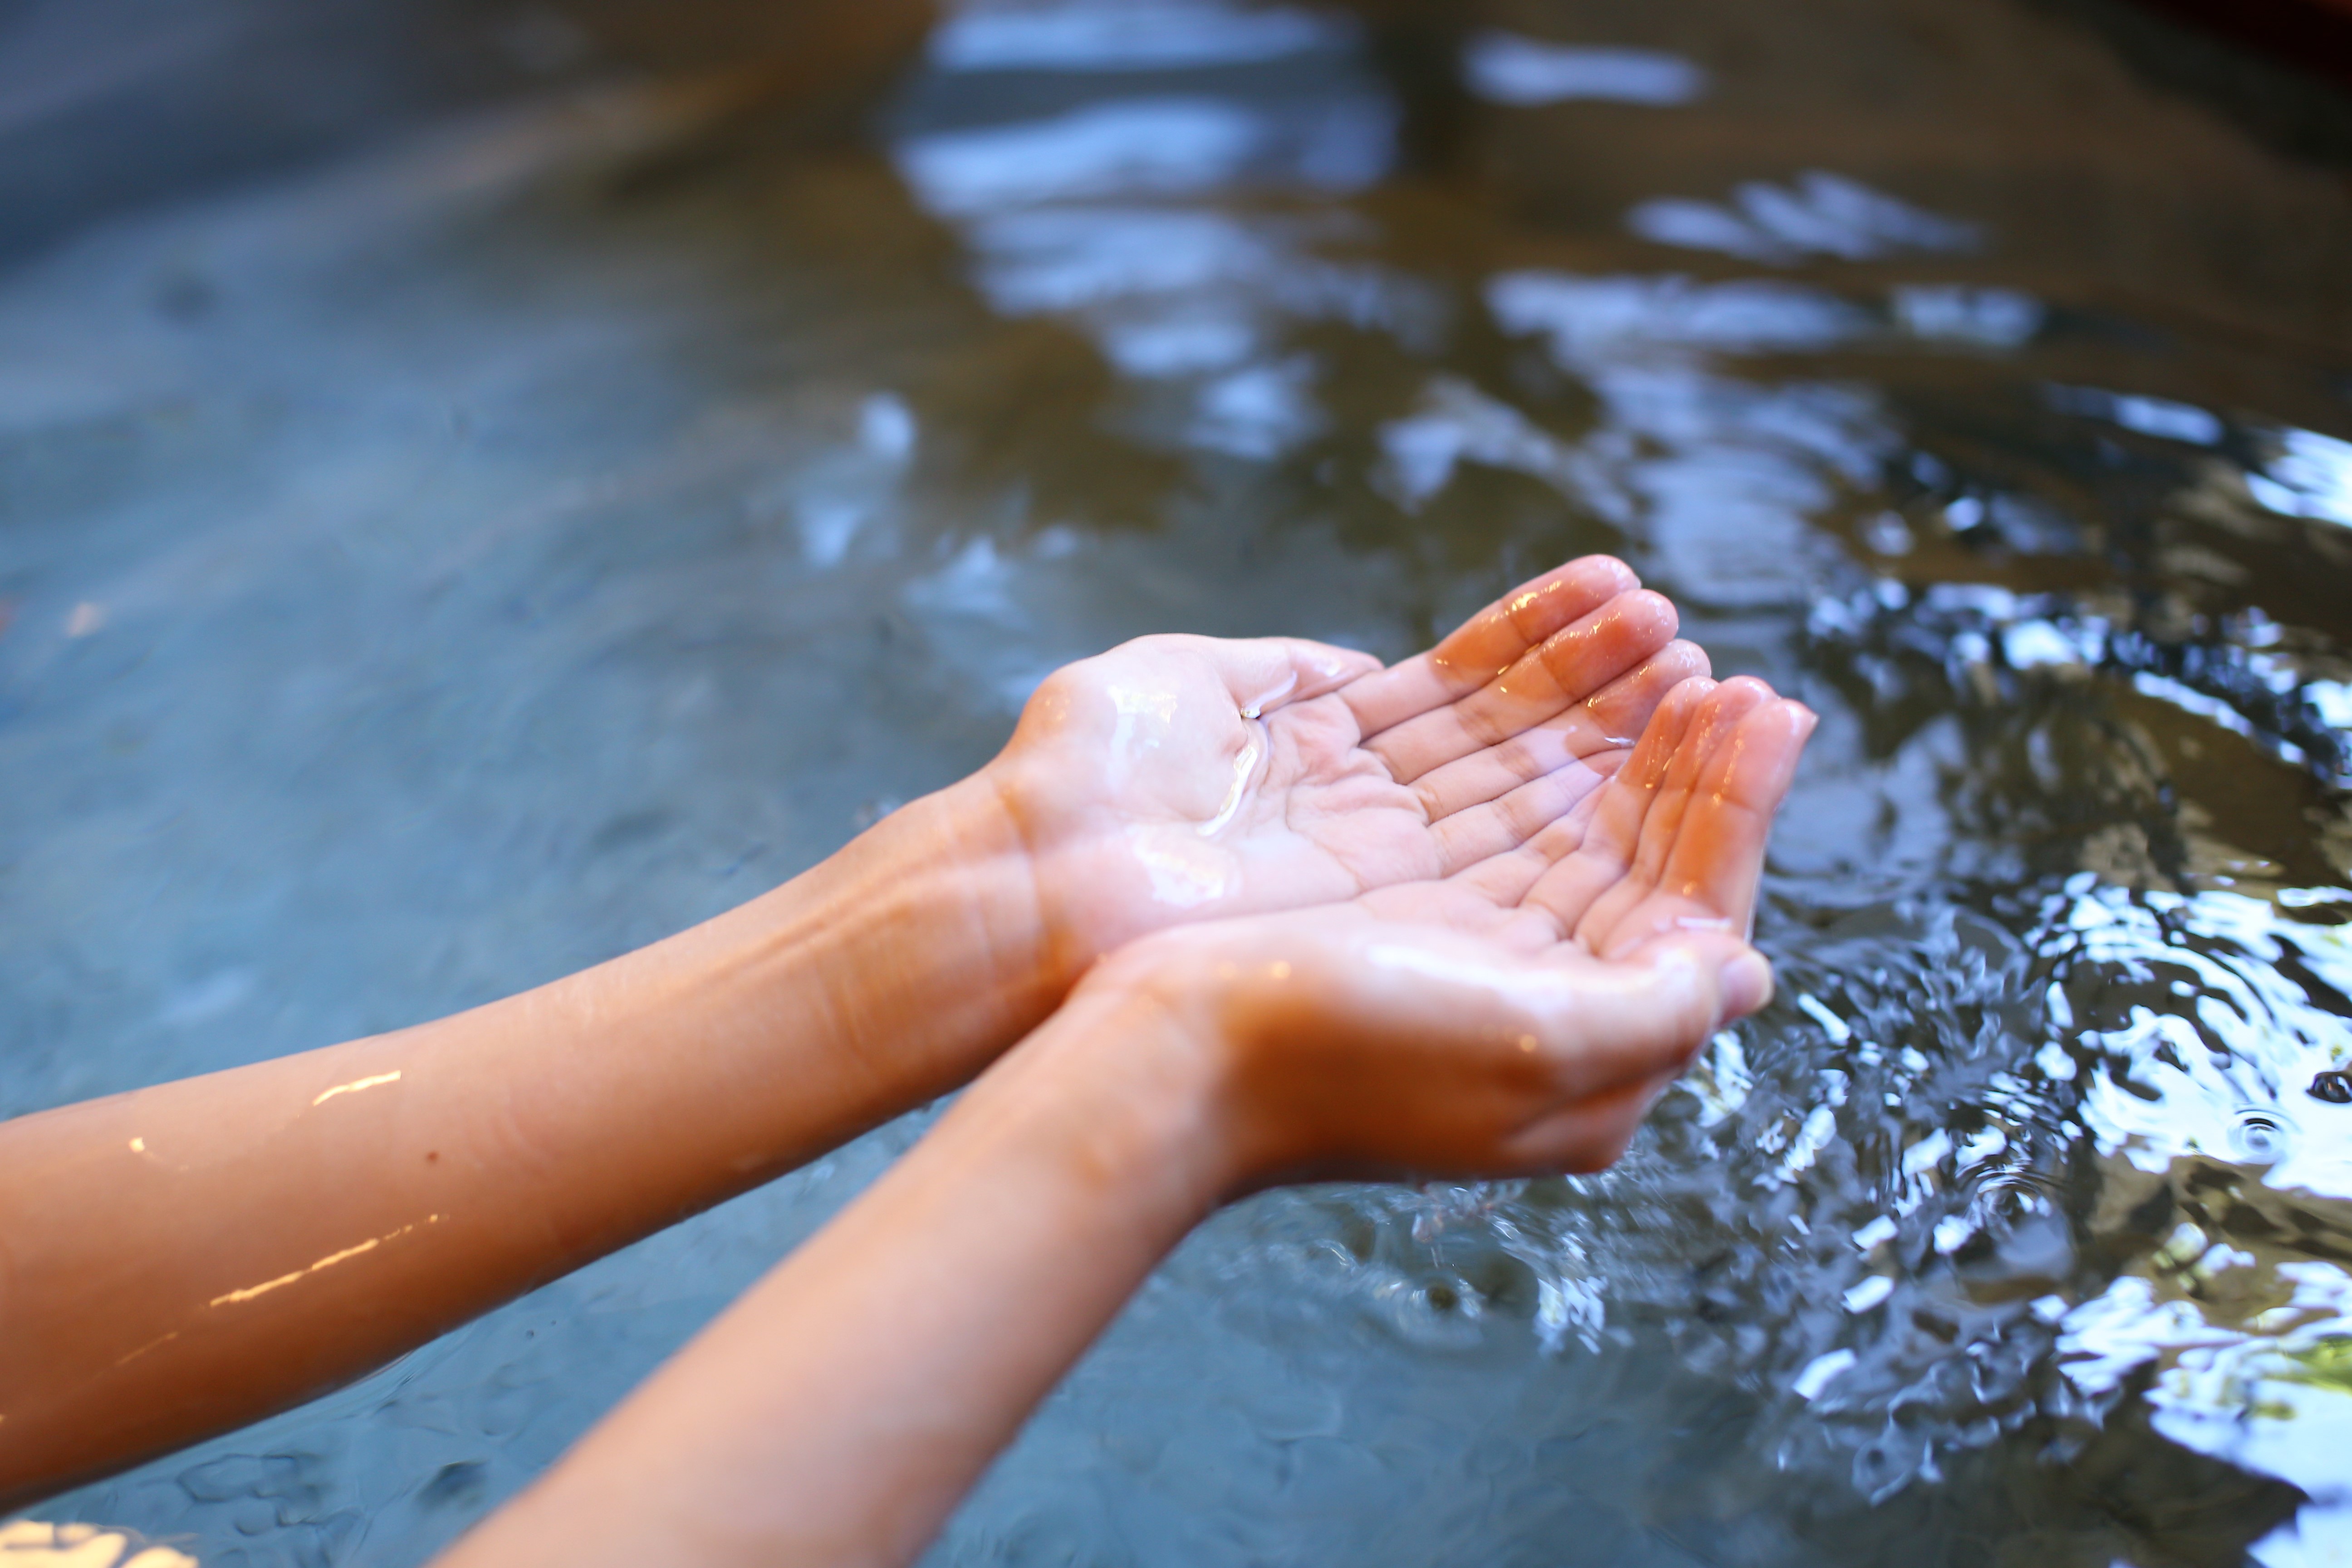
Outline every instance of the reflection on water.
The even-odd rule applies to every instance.
[[[2263,506],[2281,514],[2320,520],[2352,527],[2352,444],[2306,430],[2289,429],[2279,434],[2276,454],[2261,470],[2247,475],[2248,489]]]
[[[0,1526],[0,1561],[16,1568],[194,1568],[194,1560],[166,1546],[140,1543],[129,1532],[78,1523],[58,1524],[22,1520]]]
[[[1075,72],[1150,70],[1250,63],[1346,47],[1356,35],[1344,17],[1274,5],[1246,10],[1213,5],[1148,3],[1113,6],[971,6],[950,10],[930,34],[926,53],[932,67],[948,72],[1024,69]]]
[[[1688,60],[1664,51],[1551,43],[1497,29],[1486,29],[1464,39],[1461,59],[1462,79],[1466,89],[1494,103],[1514,107],[1530,107],[1579,100],[1676,106],[1702,97],[1707,86],[1706,73]]]
[[[1923,211],[1842,176],[1813,169],[1787,188],[1759,181],[1741,185],[1730,204],[1717,205],[1685,199],[1661,199],[1644,203],[1627,215],[1629,226],[1640,236],[1664,245],[1715,251],[1765,263],[1786,266],[1817,255],[1863,261],[1910,250],[1963,252],[1976,248],[1981,238],[1977,227]]]
[[[841,115],[807,107],[814,43],[769,73],[760,26],[713,2],[658,51],[616,6],[530,13],[549,87],[75,234],[0,276],[0,1100],[12,1111],[388,1027],[523,986],[730,906],[986,756],[1045,669],[1141,630],[1298,631],[1401,654],[1526,572],[1591,548],[1627,553],[1727,668],[1762,672],[1825,716],[1780,836],[1760,935],[1782,965],[1781,999],[1714,1045],[1621,1169],[1582,1181],[1275,1194],[1219,1217],[1162,1272],[956,1521],[937,1562],[1328,1563],[2328,1563],[2352,1547],[2352,205],[2338,172],[2283,160],[2197,102],[2145,85],[2063,6],[1621,6],[1584,0],[1351,12],[1184,0],[966,5],[892,36],[897,76]],[[904,1147],[918,1120],[536,1294],[339,1396],[43,1507],[184,1542],[206,1563],[415,1563],[544,1465],[636,1376]]]

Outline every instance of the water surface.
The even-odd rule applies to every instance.
[[[1776,845],[1759,936],[1781,965],[1781,999],[1716,1044],[1619,1170],[1586,1181],[1272,1194],[1218,1217],[1165,1268],[955,1521],[942,1563],[2305,1564],[2352,1552],[2352,1107],[2335,1088],[2352,1058],[2352,189],[2321,148],[2199,90],[2201,48],[2073,5],[1573,0],[1358,11],[1065,0],[793,28],[716,4],[656,26],[624,7],[231,20],[103,72],[62,9],[29,8],[0,39],[21,138],[226,95],[255,61],[289,60],[236,136],[90,169],[11,216],[0,295],[0,1111],[13,1113],[407,1024],[528,986],[729,908],[987,758],[1044,670],[1140,631],[1302,632],[1401,657],[1513,581],[1570,553],[1617,551],[1678,602],[1721,670],[1759,672],[1824,715]],[[544,1466],[618,1394],[917,1135],[919,1118],[541,1291],[320,1403],[41,1507],[181,1540],[211,1564],[416,1563]]]

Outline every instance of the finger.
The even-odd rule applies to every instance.
[[[1573,760],[1496,799],[1458,813],[1436,824],[1431,832],[1439,849],[1441,874],[1449,878],[1480,863],[1518,849],[1597,793],[1625,761],[1626,752],[1607,750],[1591,760]]]
[[[1534,884],[1555,865],[1581,847],[1607,780],[1622,769],[1631,754],[1626,749],[1613,749],[1580,757],[1580,763],[1602,783],[1602,792],[1564,793],[1558,814],[1525,832],[1528,820],[1538,815],[1509,795],[1495,806],[1506,818],[1499,824],[1481,820],[1493,814],[1482,805],[1462,810],[1438,826],[1442,862],[1448,875],[1475,887],[1484,895],[1509,907],[1522,906]],[[1595,727],[1608,735],[1644,733],[1660,702],[1685,681],[1706,679],[1708,657],[1694,644],[1677,641],[1588,701],[1586,708],[1608,713]],[[1472,767],[1477,759],[1465,759],[1440,773]]]
[[[1620,739],[1629,752],[1645,731],[1653,715],[1668,692],[1688,679],[1711,677],[1711,660],[1696,643],[1676,638],[1629,674],[1603,688],[1584,704],[1601,732]]]
[[[1517,847],[1469,862],[1448,879],[1449,885],[1459,886],[1501,907],[1540,917],[1553,944],[1565,940],[1570,932],[1546,906],[1529,897],[1532,889],[1555,866],[1579,850],[1593,818],[1596,804],[1609,794],[1607,784],[1574,805]]]
[[[1542,906],[1558,920],[1564,932],[1574,932],[1596,897],[1622,878],[1639,842],[1642,825],[1696,715],[1717,684],[1708,678],[1695,678],[1675,687],[1659,705],[1632,757],[1597,796],[1575,845],[1545,870],[1525,893],[1526,901]]]
[[[1668,932],[1711,922],[1742,937],[1749,929],[1769,830],[1817,720],[1802,704],[1778,700],[1748,712],[1715,748],[1650,896],[1608,930],[1600,949],[1621,952]]]
[[[1745,943],[1705,935],[1664,944],[1639,959],[1598,964],[1578,953],[1559,972],[1563,1004],[1539,1037],[1562,1104],[1572,1104],[1665,1074],[1678,1072],[1721,1024],[1726,980],[1748,985],[1751,952]]]
[[[1508,741],[1590,697],[1664,648],[1674,637],[1679,617],[1670,601],[1648,590],[1634,590],[1614,597],[1550,636],[1496,677],[1460,699],[1397,725],[1365,742],[1398,782],[1411,784],[1436,767]]]
[[[1598,800],[1607,795],[1606,784],[1629,761],[1630,753],[1620,746],[1581,757],[1565,774],[1507,792],[1501,799],[1456,812],[1434,826],[1444,876],[1506,908],[1526,905],[1531,889],[1550,868],[1582,847]],[[1707,657],[1695,645],[1676,642],[1591,700],[1593,705],[1606,704],[1627,721],[1639,713],[1641,721],[1622,723],[1622,731],[1643,733],[1658,705],[1686,681],[1703,679]],[[1465,759],[1440,772],[1471,769],[1479,759]],[[1612,735],[1622,728],[1613,719],[1595,727]],[[1696,664],[1699,675],[1668,679]],[[1567,933],[1545,913],[1557,939]],[[1685,700],[1705,691],[1700,686],[1685,695]]]
[[[1643,824],[1641,836],[1625,879],[1611,896],[1633,896],[1637,889],[1655,888],[1663,874],[1685,817],[1700,791],[1702,781],[1744,716],[1777,700],[1769,684],[1751,677],[1740,677],[1723,682],[1707,699],[1684,740]]]
[[[1541,808],[1534,789],[1523,789],[1489,806],[1474,807],[1437,825],[1434,833],[1447,874],[1465,880],[1501,903],[1535,905],[1556,916],[1562,936],[1576,933],[1591,902],[1633,881],[1623,844],[1630,837],[1637,854],[1659,812],[1659,800],[1674,795],[1676,767],[1688,771],[1709,742],[1688,733],[1691,725],[1706,723],[1713,703],[1721,702],[1713,681],[1695,677],[1675,684],[1667,697],[1691,707],[1689,718],[1675,716],[1666,726],[1644,732],[1645,755],[1633,770],[1647,779],[1666,775],[1647,790],[1568,790],[1552,784],[1554,819],[1525,831]],[[1612,768],[1611,752],[1583,759],[1582,768],[1604,779],[1627,770],[1624,763]],[[1550,873],[1571,856],[1577,861],[1555,879]],[[1596,821],[1605,810],[1611,814],[1594,838]],[[1755,691],[1769,690],[1753,680],[1740,683]],[[1654,875],[1640,882],[1644,890],[1654,885]],[[1743,690],[1738,698],[1744,703],[1754,692]]]
[[[1743,721],[1701,787],[1704,808],[1686,820],[1662,880],[1666,890],[1722,912],[1743,935],[1749,928],[1770,827],[1787,796],[1804,748],[1818,723],[1817,716],[1802,704],[1783,700]]]
[[[1684,820],[1705,773],[1746,714],[1774,700],[1767,685],[1751,678],[1742,678],[1717,688],[1696,714],[1643,820],[1635,850],[1622,877],[1597,894],[1577,927],[1576,935],[1590,951],[1605,954],[1623,953],[1645,939],[1657,924],[1654,918],[1625,927],[1628,918],[1653,901]],[[1734,929],[1719,911],[1678,907],[1669,918],[1662,906],[1645,910],[1649,917],[1681,919],[1718,931]]]
[[[1618,595],[1640,585],[1631,568],[1612,557],[1595,555],[1574,560],[1528,582],[1478,612],[1430,651],[1354,682],[1345,695],[1364,735],[1373,735],[1478,689],[1549,637]]]
[[[1744,713],[1771,700],[1769,687],[1748,677],[1724,683],[1703,700],[1644,813],[1632,853],[1614,879],[1593,889],[1591,900],[1573,929],[1578,939],[1593,952],[1623,952],[1629,944],[1615,940],[1615,924],[1654,891],[1679,826],[1707,761]]]
[[[1507,740],[1435,768],[1413,783],[1429,821],[1435,824],[1468,808],[1491,802],[1570,764],[1609,751],[1628,752],[1667,692],[1683,680],[1707,672],[1707,657],[1694,644],[1677,639],[1590,698]]]
[[[1777,990],[1777,975],[1769,960],[1748,940],[1723,931],[1674,927],[1654,937],[1647,944],[1604,962],[1620,963],[1647,963],[1653,954],[1672,948],[1685,948],[1696,953],[1702,964],[1713,964],[1717,976],[1718,1002],[1722,1016],[1718,1027],[1759,1012],[1770,1002]]]
[[[1244,716],[1255,718],[1284,706],[1328,694],[1381,669],[1379,659],[1369,654],[1307,639],[1277,637],[1237,639],[1205,637],[1185,638],[1213,666]]]
[[[1503,1143],[1501,1153],[1508,1168],[1527,1174],[1585,1174],[1605,1169],[1622,1158],[1657,1100],[1677,1075],[1664,1074],[1630,1084],[1594,1100],[1555,1111],[1519,1131]]]

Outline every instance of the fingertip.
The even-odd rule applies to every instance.
[[[1723,1021],[1728,1022],[1750,1016],[1769,1004],[1774,992],[1775,981],[1770,963],[1756,949],[1748,946],[1723,965],[1718,975],[1718,994]]]
[[[1671,641],[1639,666],[1630,678],[1620,686],[1637,681],[1649,696],[1649,706],[1652,710],[1673,697],[1678,689],[1696,681],[1713,685],[1707,656],[1696,644],[1678,638]]]
[[[1691,720],[1688,744],[1678,749],[1679,760],[1685,768],[1700,768],[1720,749],[1726,747],[1754,714],[1773,705],[1771,688],[1754,677],[1738,676],[1714,685]]]
[[[1294,643],[1294,658],[1307,674],[1323,684],[1322,689],[1328,690],[1386,668],[1382,660],[1369,652],[1314,641],[1299,640]]]
[[[1591,555],[1570,561],[1525,583],[1504,596],[1495,607],[1520,624],[1522,632],[1540,632],[1542,623],[1566,624],[1639,585],[1638,579],[1622,562],[1607,555]],[[1537,624],[1532,626],[1521,619],[1530,611],[1537,611]]]
[[[1571,560],[1559,569],[1559,574],[1575,574],[1603,577],[1615,581],[1620,586],[1620,592],[1639,588],[1640,584],[1638,574],[1622,559],[1606,553],[1595,553]]]
[[[1683,683],[1706,674],[1707,662],[1705,651],[1687,640],[1675,639],[1584,701],[1584,707],[1613,745],[1629,748],[1637,743],[1658,710]]]
[[[1773,705],[1773,718],[1777,733],[1774,738],[1780,748],[1785,751],[1792,765],[1818,724],[1818,716],[1801,703],[1783,700]]]
[[[1325,696],[1385,668],[1376,657],[1361,651],[1304,638],[1273,637],[1259,644],[1280,662],[1266,669],[1250,668],[1251,661],[1239,661],[1227,669],[1227,684],[1235,699],[1253,718],[1290,704]]]
[[[1736,703],[1741,710],[1776,700],[1778,695],[1769,684],[1758,677],[1743,674],[1727,678],[1719,683],[1719,700],[1727,706]]]
[[[1671,941],[1650,950],[1649,965],[1670,994],[1679,1021],[1674,1027],[1676,1071],[1688,1068],[1716,1032],[1762,1009],[1773,996],[1775,982],[1770,964],[1759,952],[1734,936]]]
[[[1779,700],[1739,716],[1726,736],[1724,768],[1733,768],[1740,753],[1754,752],[1769,771],[1780,778],[1783,789],[1819,718],[1802,704],[1785,700]],[[1739,765],[1742,772],[1758,764],[1751,763]]]
[[[1715,1018],[1721,1016],[1722,965],[1706,951],[1711,944],[1702,938],[1666,942],[1653,948],[1647,955],[1648,965],[1656,982],[1667,991],[1673,1005],[1685,1018],[1676,1034],[1702,1038]]]
[[[1653,626],[1664,628],[1666,635],[1664,641],[1670,641],[1679,627],[1679,611],[1671,599],[1656,591],[1640,587],[1632,587],[1620,592],[1614,602],[1627,619],[1637,619]]]
[[[1658,711],[1660,720],[1667,723],[1678,724],[1685,722],[1719,685],[1709,674],[1692,676],[1676,684],[1661,702]]]
[[[1641,778],[1650,783],[1657,782],[1646,776],[1654,773],[1662,777],[1685,736],[1700,719],[1717,684],[1708,676],[1695,676],[1677,683],[1665,694],[1654,711],[1637,749]]]

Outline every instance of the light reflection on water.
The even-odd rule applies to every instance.
[[[1838,174],[1811,169],[1788,187],[1758,181],[1741,185],[1728,204],[1718,205],[1684,198],[1661,198],[1638,205],[1626,219],[1633,233],[1664,245],[1714,251],[1754,261],[1785,266],[1816,255],[1864,261],[1906,251],[1963,252],[1976,248],[1982,238],[1975,226],[1921,210]]]
[[[1464,84],[1474,95],[1508,107],[1529,107],[1577,100],[1594,100],[1672,107],[1695,101],[1707,90],[1707,73],[1688,60],[1664,51],[1619,47],[1581,47],[1544,41],[1497,29],[1486,29],[1464,40],[1461,63]]]
[[[1344,17],[1274,5],[1248,10],[1213,4],[1168,4],[1148,3],[1111,6],[972,6],[950,9],[929,37],[927,54],[931,66],[948,72],[1019,69],[1082,72],[1126,71],[1244,64],[1348,47],[1356,34]]]
[[[2305,430],[2289,429],[2279,434],[2276,454],[2262,470],[2248,475],[2248,487],[2261,504],[2281,514],[2314,519],[2352,527],[2352,443]]]
[[[2019,4],[1932,15],[1963,46],[1917,58],[1901,22],[1783,6],[1790,55],[1757,55],[1732,5],[1641,23],[1570,0],[1455,22],[1266,6],[1066,1],[953,10],[840,144],[685,72],[614,84],[593,53],[563,91],[94,232],[0,280],[0,1030],[11,1110],[310,1045],[484,1000],[712,913],[818,858],[879,810],[977,764],[1045,669],[1139,630],[1297,631],[1402,653],[1517,576],[1578,550],[1627,552],[1728,668],[1760,671],[1825,715],[1777,847],[1763,938],[1782,965],[1781,1000],[1715,1045],[1620,1170],[1580,1182],[1278,1194],[1219,1217],[1165,1269],[956,1522],[938,1562],[1878,1562],[1990,1541],[2019,1560],[2305,1563],[2346,1548],[2352,1115],[2322,1078],[2352,1064],[2352,464],[2347,288],[2293,260],[2352,235],[2344,192],[2131,77],[2074,25]],[[528,1478],[630,1382],[916,1134],[919,1118],[522,1301],[346,1394],[46,1508],[191,1541],[205,1563],[411,1562]],[[2210,265],[2209,230],[2263,274]]]

